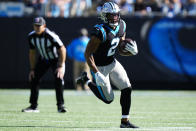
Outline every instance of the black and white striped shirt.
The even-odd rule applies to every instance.
[[[57,50],[62,46],[63,46],[63,44],[58,35],[57,36],[54,32],[50,31],[47,27],[45,31],[45,32],[40,35],[37,35],[33,30],[30,34],[29,32],[28,39],[30,47],[30,49],[37,49],[39,52],[42,58],[49,60],[58,58],[58,54]]]

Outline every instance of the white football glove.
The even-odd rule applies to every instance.
[[[131,41],[131,44],[127,43],[125,46],[125,49],[134,55],[136,55],[138,52],[136,41]]]
[[[95,72],[95,76],[96,84],[99,86],[106,86],[105,79],[105,77],[102,73],[98,72],[96,74]]]

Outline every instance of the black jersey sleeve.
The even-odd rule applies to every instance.
[[[91,36],[95,36],[100,39],[100,40],[104,42],[106,39],[106,33],[104,28],[102,27],[104,26],[99,25],[95,25],[91,32]]]

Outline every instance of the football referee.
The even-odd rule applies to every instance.
[[[42,77],[47,71],[50,67],[52,70],[54,75],[55,81],[56,98],[57,102],[57,108],[58,112],[62,113],[66,112],[66,108],[64,106],[63,90],[64,82],[65,65],[66,55],[66,49],[59,37],[53,32],[46,28],[46,23],[43,17],[36,17],[33,21],[33,25],[34,31],[30,32],[28,36],[28,40],[30,48],[29,53],[30,68],[29,77],[30,84],[31,88],[30,101],[30,106],[24,109],[22,109],[22,112],[40,112],[37,108],[38,104],[39,86],[38,87],[39,82]],[[39,52],[39,56],[38,61],[36,58],[36,52]]]

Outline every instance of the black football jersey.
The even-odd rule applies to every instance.
[[[120,40],[123,36],[126,31],[126,23],[121,19],[119,24],[116,28],[115,30],[114,30],[106,24],[99,24],[95,25],[92,33],[90,34],[93,35],[94,35],[99,38],[102,42],[99,46],[95,53],[93,53],[94,61],[95,59],[95,64],[98,66],[104,66],[109,64],[113,62],[114,60],[115,51],[116,51],[118,45]]]

